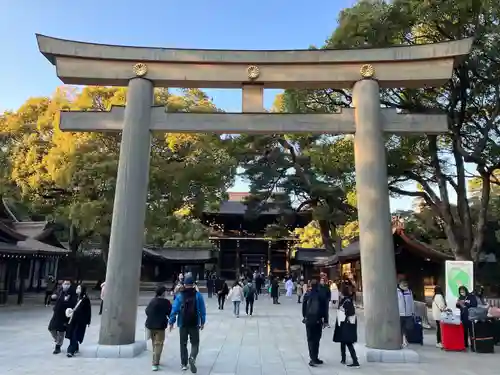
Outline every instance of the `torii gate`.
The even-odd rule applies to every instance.
[[[128,86],[126,108],[115,107],[109,113],[95,112],[62,112],[60,128],[65,131],[122,131],[122,138],[113,214],[109,256],[106,277],[106,296],[97,352],[92,356],[132,356],[145,347],[135,341],[135,334],[149,167],[151,131],[181,132],[252,133],[355,133],[355,158],[366,335],[367,357],[369,361],[400,362],[419,361],[416,352],[401,350],[401,336],[396,293],[396,276],[388,192],[386,159],[383,132],[409,134],[447,132],[446,115],[398,114],[392,109],[381,109],[379,88],[416,88],[442,85],[450,79],[454,65],[471,51],[472,40],[468,39],[428,45],[391,47],[380,49],[257,51],[172,49],[118,46],[77,42],[36,35],[40,51],[56,68],[58,77],[67,84],[114,86]],[[264,114],[263,93],[264,88],[353,88],[353,109],[347,109],[338,114]],[[153,107],[153,90],[154,86],[165,87],[223,88],[242,88],[243,113],[166,113],[164,109]],[[103,353],[103,345],[114,352]]]

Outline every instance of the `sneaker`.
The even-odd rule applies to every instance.
[[[53,353],[53,354],[57,354],[61,353],[61,349],[60,345],[56,345],[54,350]]]
[[[72,353],[67,353],[67,355],[65,355],[69,358],[71,358],[75,355]]]
[[[342,359],[340,363],[342,364],[340,365],[346,365],[346,360],[344,359]]]
[[[187,365],[182,365],[181,368],[182,371],[187,371],[188,369]]]
[[[436,346],[438,348],[443,348],[442,344],[441,343],[437,343]]]
[[[315,367],[318,365],[316,363],[311,360],[310,362],[309,360],[309,366],[311,367]]]
[[[158,371],[159,370],[159,366],[157,365],[152,365],[152,371]]]
[[[325,362],[320,359],[316,359],[314,362],[315,362],[315,364],[321,365]]]
[[[358,363],[353,363],[346,366],[349,368],[353,368],[357,369],[361,367],[360,366]]]
[[[195,359],[191,357],[190,359],[189,357],[189,364],[190,370],[193,374],[197,373],[197,369],[195,361]]]

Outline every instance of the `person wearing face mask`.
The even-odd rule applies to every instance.
[[[66,327],[70,318],[66,316],[66,310],[74,308],[77,302],[77,296],[71,288],[71,282],[68,280],[64,280],[60,292],[56,297],[56,301],[53,310],[53,314],[48,326],[48,329],[55,343],[53,354],[59,354],[65,337]]]
[[[66,332],[66,337],[71,341],[67,349],[67,357],[71,358],[79,351],[79,345],[83,342],[87,326],[89,326],[91,322],[91,304],[87,294],[87,290],[85,286],[79,284],[76,289],[76,293],[78,300],[74,309],[68,308],[66,311],[66,316],[69,316],[69,320]]]
[[[455,306],[460,309],[460,316],[464,329],[464,343],[466,348],[470,347],[469,346],[469,339],[472,335],[472,324],[469,318],[469,308],[477,307],[477,300],[475,296],[469,292],[465,286],[460,286],[458,290],[459,294],[459,297]]]
[[[398,304],[400,319],[402,338],[402,342],[404,348],[408,345],[408,336],[410,336],[415,327],[414,312],[414,304],[413,293],[409,288],[406,280],[400,280],[397,290]]]

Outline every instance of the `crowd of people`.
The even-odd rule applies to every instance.
[[[345,277],[340,281],[329,281],[325,273],[321,273],[319,279],[312,279],[306,282],[302,276],[295,278],[289,277],[282,281],[287,299],[292,297],[295,290],[297,303],[302,304],[302,317],[305,328],[310,360],[308,365],[315,367],[324,363],[319,357],[319,347],[324,328],[329,327],[331,306],[336,307],[336,312],[333,341],[340,344],[341,363],[349,367],[359,367],[359,362],[354,346],[357,340],[357,324],[355,302],[356,283],[351,278]],[[155,296],[149,303],[146,309],[146,327],[153,346],[152,370],[158,371],[164,343],[166,330],[172,330],[176,323],[179,330],[181,365],[182,369],[197,373],[196,360],[199,351],[200,333],[206,322],[206,307],[205,302],[192,275],[181,273],[169,293],[173,296],[173,303],[167,298],[169,291],[165,286],[160,286],[156,289]],[[91,323],[91,306],[86,287],[82,285],[73,284],[68,280],[63,280],[59,287],[53,276],[49,276],[45,298],[45,306],[53,305],[53,312],[48,328],[55,343],[53,354],[60,354],[65,338],[70,340],[66,352],[68,357],[73,357],[79,351],[79,346],[84,340],[86,329]],[[254,311],[254,304],[264,293],[268,294],[274,304],[280,304],[280,279],[271,275],[267,277],[255,271],[252,275],[243,276],[229,287],[227,282],[216,275],[211,275],[207,281],[208,299],[217,296],[219,310],[223,310],[226,300],[231,302],[233,315],[240,318],[240,305],[245,302],[245,314],[252,318]],[[415,315],[413,294],[405,280],[401,280],[398,284],[397,292],[403,347],[415,342],[410,339],[415,322]],[[460,286],[458,299],[455,307],[459,309],[461,322],[464,328],[464,347],[469,347],[472,334],[469,311],[485,304],[482,287],[470,293],[465,286]],[[436,346],[442,348],[440,321],[444,313],[450,311],[440,287],[436,285],[432,306],[432,315],[436,323]],[[101,283],[101,312],[105,294],[105,283]],[[347,364],[347,350],[352,360]],[[192,344],[189,353],[187,347],[188,341]]]

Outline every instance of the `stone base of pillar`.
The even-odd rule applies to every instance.
[[[147,341],[137,341],[133,343],[126,345],[98,345],[81,346],[78,356],[86,358],[133,358],[137,356],[147,350]]]
[[[381,349],[365,348],[366,357],[366,361],[369,362],[392,363],[419,363],[420,361],[419,354],[415,351],[407,348],[399,350],[385,350]]]

